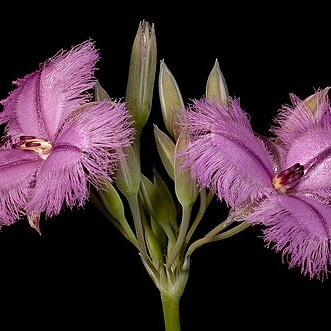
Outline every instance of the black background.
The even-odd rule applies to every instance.
[[[123,8],[107,8],[98,2],[77,9],[57,2],[35,8],[30,4],[24,8],[20,5],[2,14],[9,20],[0,22],[1,50],[0,75],[0,97],[4,98],[11,89],[11,81],[35,70],[39,63],[54,55],[61,48],[67,49],[89,38],[93,38],[102,54],[97,76],[110,95],[117,98],[124,97],[131,46],[140,20],[145,19],[155,23],[158,46],[158,58],[164,60],[176,78],[186,102],[191,98],[199,98],[204,94],[206,80],[216,58],[218,58],[232,96],[240,97],[242,106],[251,116],[254,130],[266,135],[271,122],[281,104],[288,103],[290,91],[303,98],[313,93],[314,88],[330,86],[330,21],[326,9],[316,3],[299,7],[261,6],[218,3],[219,8],[207,3],[195,8],[192,4],[181,15],[175,5],[146,10],[133,8],[128,4]],[[22,322],[26,326],[41,326],[45,331],[55,326],[78,329],[86,326],[89,330],[129,330],[134,327],[143,330],[163,330],[162,312],[157,291],[142,266],[137,252],[89,203],[84,210],[64,211],[60,216],[41,222],[42,238],[24,220],[0,231],[0,323],[5,331],[5,316],[11,316],[11,325]],[[298,269],[288,270],[280,255],[264,247],[260,229],[254,228],[228,240],[203,247],[193,256],[189,282],[182,299],[182,330],[209,330],[228,329],[225,325],[261,328],[308,325],[322,322],[327,315],[328,300],[331,293],[331,280],[321,282],[302,276]],[[152,122],[163,128],[156,88],[154,105],[150,119],[143,136],[142,155],[145,174],[149,176],[154,165],[161,169],[152,138]],[[214,202],[199,231],[200,235],[226,216],[226,208]]]

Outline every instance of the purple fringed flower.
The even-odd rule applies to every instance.
[[[88,41],[66,52],[61,52],[53,58],[44,63],[39,70],[16,82],[17,88],[2,102],[4,109],[0,116],[0,123],[6,123],[7,142],[0,150],[0,226],[11,224],[26,214],[31,225],[39,231],[40,212],[45,212],[48,217],[59,213],[63,205],[70,207],[83,205],[88,196],[88,182],[100,188],[104,179],[110,180],[117,162],[123,156],[120,149],[130,144],[133,133],[128,119],[129,115],[124,104],[112,101],[90,102],[91,98],[87,91],[95,86],[95,81],[93,76],[98,55],[93,42]]]
[[[204,100],[196,101],[186,114],[188,130],[192,142],[183,155],[187,166],[191,167],[194,176],[202,186],[210,188],[219,198],[223,199],[237,212],[244,213],[244,218],[253,224],[265,225],[265,240],[288,257],[290,267],[299,266],[304,274],[322,279],[327,276],[327,269],[331,261],[330,239],[331,233],[331,116],[329,100],[321,91],[316,93],[317,107],[313,113],[304,102],[293,96],[294,107],[284,107],[276,119],[277,127],[273,130],[277,135],[277,144],[266,138],[254,134],[247,116],[241,109],[238,100],[231,100],[229,107]]]

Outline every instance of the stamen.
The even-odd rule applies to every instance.
[[[27,140],[36,139],[36,137],[34,136],[20,136],[20,140]]]
[[[26,142],[25,145],[27,147],[39,147],[42,145],[40,143],[32,142]]]
[[[34,136],[20,136],[20,140],[18,143],[12,144],[12,148],[17,149],[32,151],[37,153],[42,159],[46,160],[47,158],[50,154],[52,149],[52,145],[51,142],[43,139],[37,138]]]
[[[21,141],[17,143],[11,145],[12,148],[15,149],[19,148],[22,144],[23,144],[25,143]]]
[[[292,166],[284,170],[279,173],[274,177],[272,182],[275,189],[280,191],[281,193],[285,193],[285,192],[288,188],[293,186],[304,174],[304,166],[299,164],[300,163],[297,163]]]

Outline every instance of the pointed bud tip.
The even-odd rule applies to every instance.
[[[216,58],[214,65],[208,77],[206,87],[206,98],[216,100],[216,101],[221,103],[225,103],[228,101],[229,95],[227,86],[226,82],[219,65],[218,59]]]
[[[166,64],[165,65],[165,61],[166,60],[162,59],[160,61],[160,73],[162,69],[163,70],[169,70]]]
[[[178,85],[175,78],[164,62],[164,60],[160,61],[159,84],[159,95],[164,123],[168,131],[171,135],[177,139],[180,133],[180,129],[175,121],[176,117],[180,117],[183,113],[185,107],[181,93]]]
[[[154,23],[151,24],[147,21],[144,20],[140,21],[138,29],[139,34],[141,34],[144,38],[146,33],[146,37],[151,38],[153,38],[155,35],[155,27]]]
[[[149,28],[147,27],[151,27],[150,26],[149,22],[143,19],[143,20],[139,22],[139,28],[140,26],[142,30],[146,29],[146,27]]]
[[[134,40],[132,48],[128,80],[127,84],[126,99],[129,109],[135,121],[136,130],[140,131],[146,123],[150,113],[151,109],[153,94],[155,75],[156,69],[157,49],[154,24],[150,25],[147,21],[143,20],[139,24],[138,30]]]
[[[157,133],[161,131],[157,125],[155,124],[153,124],[154,133]]]

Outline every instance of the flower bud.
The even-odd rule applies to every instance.
[[[165,224],[167,225],[170,223],[169,216],[169,210],[165,204],[166,202],[162,197],[160,193],[152,182],[148,178],[141,174],[141,192],[147,209],[150,215],[162,226]]]
[[[178,199],[182,206],[188,206],[193,205],[197,197],[199,192],[198,185],[192,177],[189,169],[183,169],[182,163],[181,161],[181,157],[175,157],[174,168],[175,192]],[[179,137],[176,146],[175,155],[179,154],[189,143],[187,135],[184,131]]]
[[[220,103],[226,103],[228,100],[229,95],[228,92],[227,86],[223,75],[220,69],[220,67],[217,58],[214,65],[214,66],[210,73],[207,81],[206,90],[206,98],[212,100],[214,100]]]
[[[177,212],[175,204],[173,200],[172,195],[169,189],[166,184],[161,177],[158,172],[154,169],[153,172],[153,182],[156,188],[159,192],[161,196],[164,201],[164,203],[168,209],[169,213],[169,221],[172,226],[176,231],[178,230],[177,219]]]
[[[141,198],[146,209],[151,219],[159,224],[168,238],[169,242],[171,245],[175,242],[175,238],[173,230],[174,226],[173,225],[175,221],[172,217],[172,213],[171,206],[168,199],[164,199],[159,190],[154,183],[149,180],[148,178],[141,174]]]
[[[139,132],[146,123],[150,113],[152,101],[154,83],[155,77],[157,53],[154,25],[150,26],[148,22],[142,21],[139,25],[138,31],[135,38],[132,49],[127,87],[126,96],[126,100],[128,108],[133,116],[135,127]]]
[[[104,188],[98,191],[100,197],[103,203],[110,215],[119,221],[125,220],[125,215],[123,203],[119,195],[113,185],[107,181],[104,184]]]
[[[162,113],[164,122],[167,129],[171,136],[177,139],[180,133],[180,131],[175,122],[175,113],[179,114],[183,111],[185,107],[183,101],[180,90],[174,77],[163,61],[162,60],[160,65],[159,82],[159,93]]]
[[[140,185],[140,173],[139,166],[136,159],[132,146],[129,146],[122,150],[126,154],[126,158],[119,160],[118,165],[118,169],[115,182],[117,187],[125,197],[133,196],[138,194],[139,189]]]
[[[169,137],[155,125],[154,126],[154,133],[157,149],[163,164],[169,176],[173,179],[174,179],[174,157],[175,145],[171,138]]]
[[[160,261],[160,263],[163,259],[163,255],[158,241],[157,238],[152,230],[149,226],[146,226],[144,227],[145,231],[145,235],[146,243],[149,254],[153,261]]]

